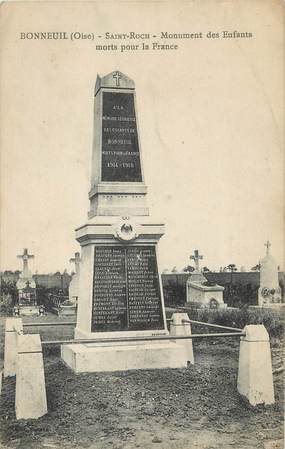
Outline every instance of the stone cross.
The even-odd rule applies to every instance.
[[[113,76],[113,77],[116,81],[116,86],[118,87],[120,86],[120,82],[121,76],[119,72],[117,71]]]
[[[271,243],[269,241],[268,239],[267,242],[263,245],[266,246],[266,253],[268,256],[269,252],[269,249],[271,245]]]
[[[190,256],[190,260],[194,260],[195,264],[195,267],[196,271],[200,271],[199,264],[199,260],[202,260],[203,258],[203,256],[201,255],[199,255],[199,251],[198,250],[194,250],[194,255],[192,255]]]
[[[34,255],[32,255],[28,254],[28,249],[26,248],[25,247],[24,252],[22,255],[18,255],[17,257],[22,259],[23,261],[23,277],[28,277],[29,272],[28,267],[28,260],[34,258]]]
[[[77,252],[75,253],[75,257],[70,259],[70,263],[74,263],[75,265],[75,271],[77,275],[79,274],[80,270],[80,263],[81,261],[80,254],[81,253]]]

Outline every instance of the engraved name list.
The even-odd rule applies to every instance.
[[[95,248],[93,288],[92,332],[107,331],[162,329],[164,326],[158,273],[155,250],[154,246],[123,246],[117,247],[101,246]]]

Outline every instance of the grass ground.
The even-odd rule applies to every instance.
[[[282,373],[277,368],[282,358],[281,344],[275,344],[272,351],[276,402],[273,406],[251,408],[239,395],[236,390],[239,343],[236,338],[205,341],[194,341],[195,364],[186,369],[174,369],[133,371],[117,373],[75,374],[60,361],[58,349],[45,349],[44,360],[49,414],[37,420],[16,420],[14,409],[15,379],[11,378],[3,380],[0,415],[2,448],[27,449],[59,448],[114,449],[154,448],[159,449],[279,449],[283,448],[282,438],[283,408],[283,382]],[[44,339],[69,338],[73,335],[73,326],[42,328],[40,332]],[[0,357],[3,361],[3,334],[4,318],[0,316]],[[25,321],[57,320],[57,317],[49,315],[43,318],[25,318]],[[38,328],[33,328],[36,333]]]

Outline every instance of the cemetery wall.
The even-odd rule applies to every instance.
[[[215,282],[215,283],[225,287],[224,298],[225,302],[232,306],[237,305],[237,307],[241,301],[244,304],[256,305],[258,301],[258,290],[260,279],[260,272],[256,271],[249,272],[235,272],[231,275],[231,272],[211,272],[203,273],[209,282]],[[162,274],[162,280],[164,296],[166,305],[177,304],[177,305],[182,304],[186,301],[186,283],[188,278],[191,277],[191,273],[180,272],[182,273],[166,273]],[[281,287],[282,297],[284,302],[285,272],[279,272],[279,283]],[[230,291],[230,284],[232,287],[232,291]],[[231,276],[232,276],[232,284],[231,283]]]
[[[49,288],[69,289],[68,288],[71,280],[71,276],[67,273],[56,273],[51,275],[41,274],[33,275],[33,279],[35,280],[37,286]]]
[[[33,277],[36,283],[36,287],[54,288],[63,289],[68,289],[71,280],[71,276],[67,273],[62,273],[58,272],[53,274],[34,274]],[[19,278],[20,272],[18,271],[13,272],[8,270],[0,273],[0,277],[1,281],[8,283],[16,284],[16,283]]]

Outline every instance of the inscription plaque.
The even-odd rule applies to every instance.
[[[104,92],[103,97],[102,132],[102,181],[129,182],[142,182],[140,154],[139,148],[134,99],[133,93],[126,93]]]
[[[97,332],[164,329],[164,326],[160,288],[155,249],[151,245],[145,246],[115,247],[101,246],[95,247],[93,289],[92,317],[91,332]]]

